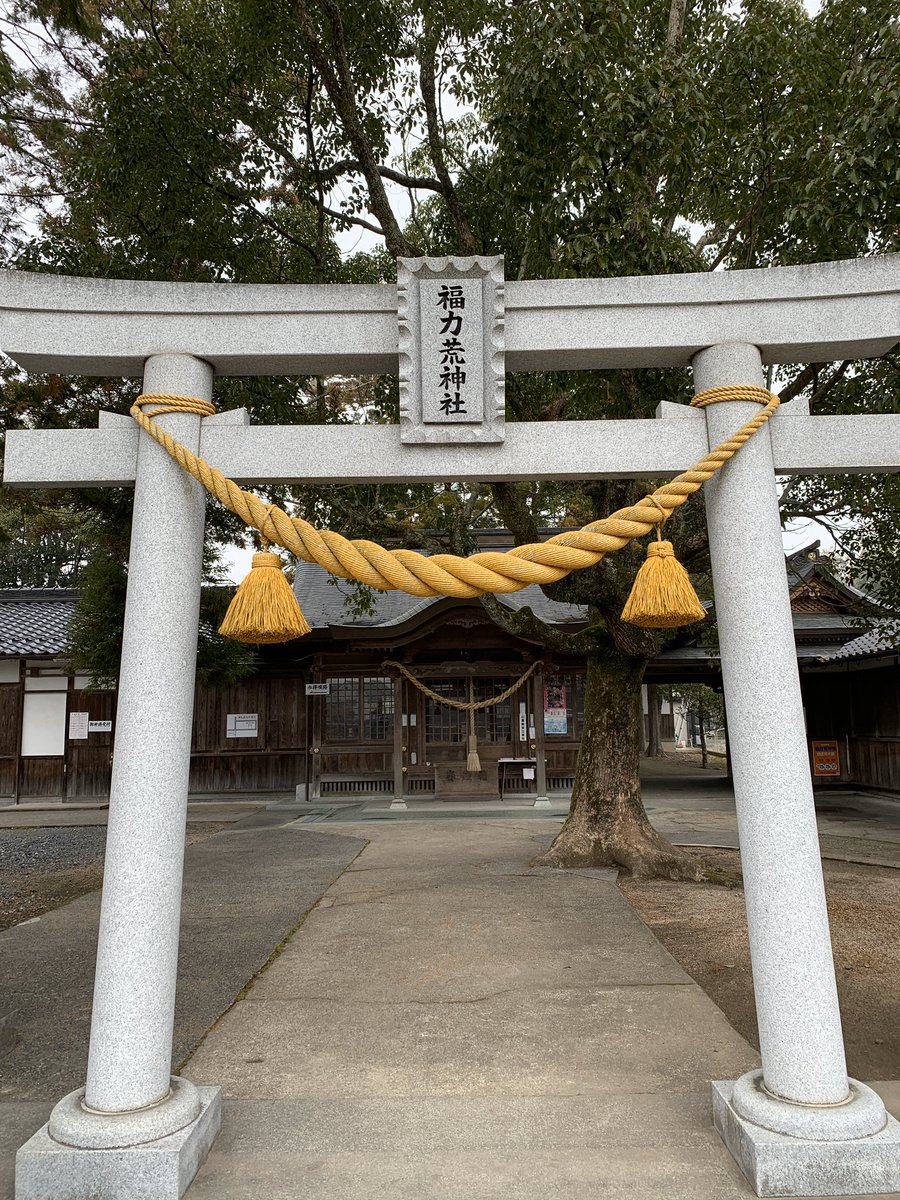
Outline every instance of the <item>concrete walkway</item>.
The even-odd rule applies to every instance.
[[[244,825],[284,824],[293,820],[316,827],[364,823],[367,835],[373,824],[466,820],[563,821],[569,806],[568,795],[553,796],[551,809],[534,809],[531,798],[511,796],[503,801],[438,802],[431,798],[408,799],[406,811],[390,811],[390,798],[383,795],[347,800],[324,799],[308,803],[297,803],[293,794],[249,795],[194,800],[188,807],[191,823],[240,821]],[[737,847],[737,827],[732,786],[721,770],[706,770],[670,758],[661,760],[641,760],[642,795],[652,822],[663,834],[679,844],[689,846]],[[900,867],[900,797],[828,788],[818,789],[816,799],[821,848],[826,857]],[[0,807],[0,828],[106,824],[106,805],[30,804]]]
[[[366,844],[361,839],[293,828],[283,829],[250,828],[224,831],[186,850],[173,1057],[175,1070],[335,878]],[[85,1081],[100,897],[97,890],[34,919],[0,933],[0,1179],[0,1200],[12,1200],[15,1150],[45,1121],[53,1102]]]
[[[260,812],[188,850],[177,1059],[213,1024],[182,1072],[198,1082],[220,1084],[226,1097],[224,1127],[187,1200],[595,1200],[595,1196],[736,1200],[752,1194],[711,1127],[708,1080],[734,1077],[756,1064],[756,1054],[648,931],[619,892],[612,871],[555,872],[528,866],[558,830],[559,816],[403,821],[328,824],[315,829],[283,812]],[[97,898],[95,893],[2,936],[21,958],[7,982],[28,980],[28,1005],[43,1006],[47,1043],[27,1005],[15,1017],[35,1053],[26,1062],[24,1045],[4,1046],[6,1103],[0,1103],[0,1200],[11,1200],[13,1151],[42,1123],[60,1092],[82,1080]],[[322,898],[237,1003],[217,1019],[317,896]],[[900,1116],[900,1085],[878,1085],[892,1111]],[[885,814],[883,835],[890,846],[894,819]]]
[[[558,872],[529,868],[529,860],[553,838],[555,821],[499,821],[343,826],[372,842],[328,890],[283,952],[212,1031],[185,1071],[196,1082],[221,1084],[226,1098],[224,1127],[187,1200],[488,1200],[527,1200],[666,1197],[723,1200],[752,1195],[711,1126],[708,1080],[734,1077],[756,1064],[756,1054],[647,930],[619,892],[612,872]]]

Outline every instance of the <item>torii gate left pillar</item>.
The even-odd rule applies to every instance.
[[[203,497],[127,418],[106,418],[99,430],[21,431],[8,434],[5,482],[20,486],[136,486],[136,502],[97,986],[87,1088],[60,1102],[47,1126],[19,1151],[16,1200],[177,1200],[188,1187],[219,1122],[216,1092],[169,1078],[172,1022],[202,539]],[[897,256],[883,259],[701,276],[509,283],[506,288],[506,360],[511,371],[695,365],[698,385],[759,382],[760,363],[824,361],[881,355],[899,340]],[[146,390],[209,394],[213,369],[225,374],[385,373],[397,370],[397,297],[391,288],[128,284],[0,273],[0,346],[24,368],[83,374],[144,375]],[[762,1073],[716,1095],[732,1123],[719,1128],[760,1195],[843,1195],[900,1190],[900,1131],[876,1096],[850,1087],[845,1080],[827,934],[817,897],[821,884],[810,805],[805,797],[803,869],[790,884],[804,893],[792,916],[803,929],[780,934],[792,917],[782,887],[776,919],[764,893],[747,899],[756,988],[766,997]],[[410,482],[658,477],[676,474],[708,450],[707,421],[718,438],[720,417],[665,404],[659,420],[516,424],[484,444],[401,445],[392,426],[222,429],[237,418],[166,417],[177,436],[238,482]],[[900,416],[810,418],[796,401],[774,417],[759,443],[726,467],[708,499],[713,550],[727,533],[722,517],[730,485],[753,488],[765,528],[765,554],[755,553],[754,606],[764,603],[768,576],[780,568],[773,474],[900,470]],[[741,596],[747,587],[722,562],[716,577],[727,698],[767,646]],[[754,757],[770,749],[755,742],[752,721],[738,731],[731,720],[743,855],[759,879],[762,821],[773,803],[790,804],[809,790],[806,776],[794,796],[747,785]],[[802,715],[794,698],[766,736],[791,748],[796,774],[807,770],[795,748]],[[814,946],[819,983],[784,960]],[[806,1019],[797,996],[808,985],[827,1022]],[[786,634],[780,641],[784,671],[796,673]],[[151,724],[168,705],[172,724],[154,735]],[[754,380],[725,378],[737,366]]]
[[[204,534],[205,492],[150,438],[138,441],[127,597],[117,707],[118,712],[86,1086],[64,1097],[16,1163],[18,1196],[123,1198],[180,1197],[208,1152],[222,1120],[219,1088],[201,1088],[170,1073],[181,906],[182,878]],[[212,398],[212,366],[192,356],[161,354],[147,359],[143,377],[144,391]],[[199,449],[201,418],[188,413],[161,417],[171,434],[195,451]],[[142,1159],[154,1165],[151,1171],[141,1170]]]

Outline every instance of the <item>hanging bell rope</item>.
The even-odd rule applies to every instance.
[[[153,418],[169,413],[192,413],[206,417],[215,411],[210,403],[196,398],[165,394],[142,394],[131,409],[132,418],[182,467],[226,507],[259,532],[266,543],[278,544],[303,561],[316,563],[333,575],[360,582],[376,590],[399,590],[412,595],[472,598],[485,593],[512,593],[532,584],[553,584],[575,570],[587,568],[658,527],[728,461],[768,420],[779,406],[779,398],[766,389],[746,384],[711,388],[693,398],[695,407],[728,400],[752,400],[763,406],[758,414],[687,470],[636,503],[575,531],[566,531],[541,542],[516,547],[504,552],[480,552],[466,558],[448,554],[428,556],[406,549],[389,550],[365,539],[348,539],[333,531],[320,530],[241,488],[162,429]],[[242,630],[244,641],[272,641],[276,630],[266,625],[269,570],[252,587],[261,590],[255,601],[262,625]],[[680,624],[677,613],[659,612],[660,628]],[[239,602],[240,587],[233,603]]]
[[[469,676],[467,683],[467,687],[469,706],[467,712],[468,738],[467,747],[467,758],[466,771],[473,774],[481,772],[481,764],[478,752],[478,744],[475,720],[474,697],[474,680]]]

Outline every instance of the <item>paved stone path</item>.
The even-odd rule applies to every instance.
[[[387,821],[373,804],[362,823],[292,820],[292,812],[243,807],[241,826],[189,850],[178,1058],[228,1004],[318,895],[322,899],[246,995],[215,1025],[183,1072],[196,1081],[224,1086],[225,1125],[187,1200],[425,1200],[578,1200],[665,1195],[676,1200],[734,1200],[752,1195],[710,1125],[708,1080],[733,1077],[756,1063],[754,1052],[645,928],[617,889],[612,872],[556,872],[530,868],[529,861],[553,837],[563,813],[481,810],[431,822],[415,811]],[[81,1082],[97,904],[96,893],[3,936],[19,940],[20,957],[5,980],[45,1013],[45,1033],[0,1105],[0,1200],[11,1200],[11,1157],[64,1090]],[[720,779],[647,780],[647,802],[657,824],[679,839],[734,844],[731,797]],[[833,794],[820,807],[822,842],[872,858],[900,851],[900,805],[875,798]],[[900,1115],[900,1084],[878,1085],[894,1115]],[[0,1026],[0,1064],[17,1062],[11,1055]],[[317,841],[324,858],[318,868],[309,849]]]
[[[365,846],[361,839],[308,830],[238,829],[217,834],[187,849],[173,1059],[174,1067],[188,1054],[339,873]],[[84,1083],[87,1054],[100,893],[95,891],[0,936],[0,1026],[0,1200],[11,1200],[14,1151],[45,1121],[53,1101]]]
[[[727,1200],[752,1194],[711,1127],[707,1081],[734,1077],[756,1064],[755,1053],[642,924],[615,885],[613,872],[558,872],[529,868],[529,861],[554,835],[553,821],[424,822],[360,828],[372,842],[325,894],[281,955],[209,1035],[186,1071],[196,1081],[221,1083],[226,1099],[224,1129],[187,1196],[189,1200],[424,1200],[527,1200],[666,1197]]]

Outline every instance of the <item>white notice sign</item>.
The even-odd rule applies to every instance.
[[[305,684],[305,693],[307,696],[318,695],[330,695],[330,681],[323,682],[314,682]]]
[[[112,720],[91,720],[88,725],[88,729],[90,733],[108,733],[112,731]]]
[[[68,735],[70,740],[80,740],[87,739],[89,730],[89,714],[86,712],[71,712],[69,715],[69,733]]]
[[[254,713],[250,714],[227,714],[226,738],[245,738],[258,736],[258,714]]]

